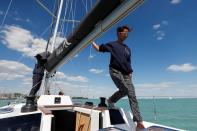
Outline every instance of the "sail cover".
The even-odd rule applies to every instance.
[[[86,43],[82,43],[82,40],[88,36],[91,32],[95,30],[97,24],[102,23],[107,17],[108,16],[122,4],[126,2],[127,1],[131,1],[131,0],[99,0],[95,5],[89,12],[76,28],[73,33],[72,33],[68,36],[67,40],[63,41],[59,46],[59,47],[54,50],[52,54],[48,57],[47,62],[45,65],[46,70],[49,72],[56,71],[53,69],[56,69],[58,65],[62,62],[65,57],[75,49],[80,44],[88,44]],[[132,1],[136,1],[136,3],[142,3],[143,0],[133,0]]]

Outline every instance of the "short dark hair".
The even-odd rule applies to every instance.
[[[121,32],[125,29],[127,29],[129,32],[132,31],[132,28],[130,28],[126,25],[122,26],[121,26],[117,28],[117,33],[120,32]]]

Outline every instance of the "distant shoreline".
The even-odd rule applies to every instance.
[[[184,97],[182,96],[174,96],[170,97],[162,96],[151,96],[153,97],[149,96],[145,96],[141,97],[137,97],[137,99],[170,99],[168,100],[173,99],[197,99],[197,96]],[[73,99],[98,99],[100,98],[95,98],[81,97],[70,97]],[[15,97],[13,98],[0,98],[0,100],[15,100],[19,98]],[[126,98],[121,98],[124,99],[129,99],[125,97]]]
[[[88,99],[90,98],[84,97],[72,97],[72,99]]]
[[[0,98],[0,100],[16,100],[18,98]]]
[[[151,97],[137,97],[137,99],[193,99],[197,98],[197,96],[192,96],[190,97],[186,96],[188,97],[180,96],[168,96],[170,97],[162,96],[155,96]]]

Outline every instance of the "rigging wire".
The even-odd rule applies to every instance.
[[[66,3],[64,13],[63,21],[65,21],[67,13],[69,2],[69,0],[67,0]],[[62,34],[62,36],[64,36],[64,32],[63,34],[64,30],[64,23],[62,23],[60,27],[60,31]]]
[[[56,82],[58,82],[57,77],[54,77],[54,93],[59,93],[59,91],[64,92],[66,91],[63,91],[62,87],[61,89],[58,83]],[[58,92],[55,90],[58,89]]]
[[[90,5],[92,9],[93,4],[92,0],[90,0]]]
[[[93,50],[92,44],[90,44],[89,49],[89,54],[88,58],[89,62],[89,69],[92,68],[92,63],[91,59],[93,59],[94,55],[92,53],[92,48]],[[88,89],[87,93],[90,94],[90,90],[91,90],[90,84],[88,82]],[[92,9],[92,0],[90,0],[90,6]],[[86,14],[88,9],[88,4],[85,5],[87,5],[86,8]],[[86,2],[87,2],[87,1],[86,0]],[[89,95],[88,94],[88,96],[89,96]]]
[[[11,6],[12,2],[12,0],[10,0],[8,7],[5,14],[0,27],[4,24],[6,18],[9,10]]]
[[[92,54],[92,44],[90,44],[89,57],[88,58],[89,60],[93,58],[94,56]],[[90,0],[90,5],[92,9],[92,0]]]
[[[50,33],[48,37],[47,45],[45,51],[46,53],[48,50],[48,48],[50,43],[50,39],[53,33],[53,29],[55,25],[55,21],[54,23],[55,19],[54,21],[55,17],[52,16],[51,22],[52,20],[51,24],[52,24],[50,29]],[[57,4],[54,4],[53,11],[53,12],[57,12],[56,5]],[[57,3],[56,0],[55,1],[55,3]]]
[[[72,15],[72,19],[74,20],[75,18],[76,10],[76,0],[75,0],[74,9]],[[72,31],[73,29],[74,31],[75,23],[73,20],[72,24]]]
[[[69,18],[70,20],[70,16],[72,20],[72,16],[73,6],[73,0],[71,3],[71,6],[69,14]],[[73,29],[71,29],[72,31],[73,34]]]
[[[84,1],[84,0],[83,0],[82,1],[83,5],[85,8],[87,14],[88,9],[87,8],[87,4],[88,6],[87,1],[88,0],[85,0],[86,1],[85,3]]]
[[[95,56],[93,55],[92,54],[92,45],[90,44],[89,50],[89,54],[88,58],[89,60],[93,58]]]
[[[46,28],[42,33],[41,33],[39,37],[41,37],[49,30],[53,23],[52,23],[47,27]]]
[[[73,2],[68,3],[70,4],[70,11],[68,8],[67,12],[68,10],[68,19],[70,19],[71,12],[70,14],[71,11],[72,3]],[[68,22],[66,25],[65,36],[67,35],[68,31],[68,26],[69,28],[68,24]]]

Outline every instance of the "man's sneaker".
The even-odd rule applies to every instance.
[[[111,102],[108,98],[107,103],[108,101],[108,107],[111,108],[115,108],[115,106],[113,102]]]

